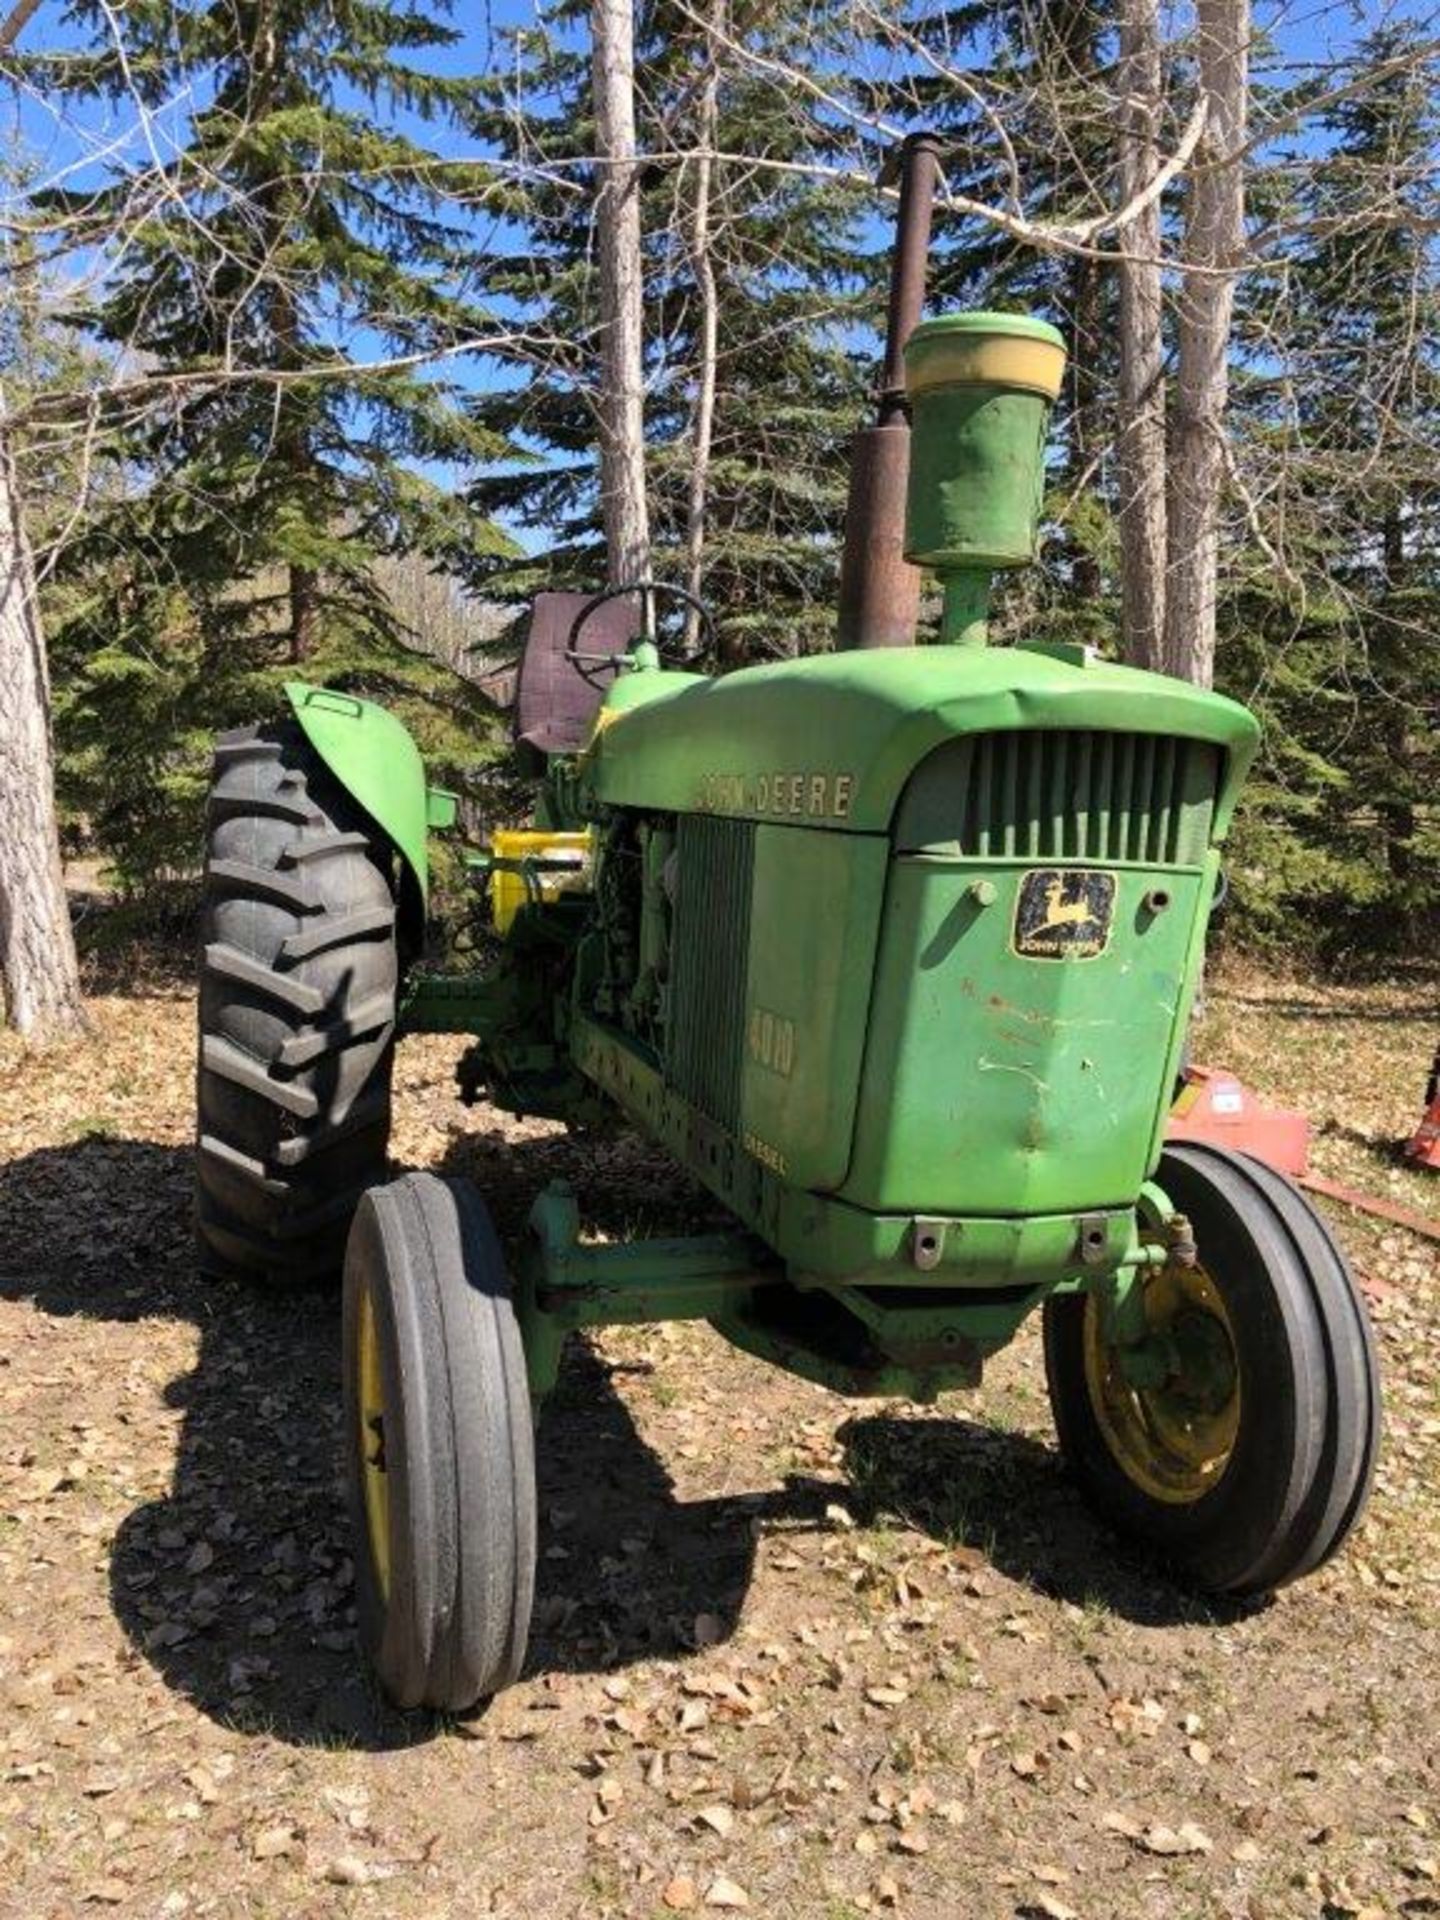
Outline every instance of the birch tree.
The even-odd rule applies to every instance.
[[[830,645],[848,441],[864,412],[875,363],[865,339],[866,214],[875,204],[872,175],[846,166],[851,140],[815,124],[805,86],[841,68],[808,0],[777,0],[739,29],[730,13],[671,0],[646,12],[637,58],[636,139],[641,165],[645,468],[654,573],[699,588],[714,617],[722,666]],[[481,506],[539,530],[540,550],[485,565],[486,592],[515,603],[543,585],[593,589],[604,563],[596,419],[605,396],[593,183],[596,171],[591,48],[553,19],[511,33],[480,94],[478,127],[503,166],[524,169],[507,202],[511,229],[484,265],[486,291],[560,346],[529,364],[526,378],[475,397],[476,419],[523,443],[534,457],[484,476],[474,493]]]
[[[0,428],[0,977],[8,1025],[36,1040],[83,1025],[84,1017],[76,950],[65,891],[54,798],[54,759],[49,678],[34,567],[9,434]]]
[[[6,1023],[26,1036],[39,1039],[84,1025],[84,1013],[76,950],[65,890],[54,794],[54,758],[49,677],[33,559],[16,472],[12,438],[4,418],[4,394],[0,390],[0,978]],[[34,8],[19,4],[0,23],[0,55],[9,53]],[[7,297],[21,299],[21,278],[11,272]]]
[[[644,327],[640,174],[636,156],[634,81],[634,14],[632,0],[595,0],[592,9],[592,64],[598,179],[595,214],[600,320],[600,383],[597,404],[600,449],[600,488],[606,547],[607,585],[616,586],[649,578],[651,567],[649,519],[645,467],[644,375]]]
[[[1204,129],[1186,190],[1176,374],[1169,447],[1167,505],[1167,567],[1163,652],[1164,666],[1172,675],[1208,686],[1214,675],[1218,549],[1235,283],[1245,258],[1245,176],[1251,24],[1250,0],[1196,0],[1196,75],[1205,115]]]
[[[1121,558],[1122,641],[1126,657],[1139,666],[1163,670],[1167,555],[1166,466],[1161,207],[1154,199],[1118,230],[1119,360],[1116,431],[1117,513]],[[1119,27],[1119,188],[1122,205],[1139,198],[1159,169],[1162,108],[1162,51],[1157,0],[1122,0]]]
[[[685,531],[685,586],[697,600],[702,594],[707,503],[716,400],[719,311],[719,296],[712,247],[711,218],[720,79],[719,47],[727,29],[727,0],[715,0],[705,36],[705,62],[697,109],[694,202],[688,245],[699,307],[691,461]],[[686,644],[693,647],[699,636],[699,614],[693,608],[687,616]]]

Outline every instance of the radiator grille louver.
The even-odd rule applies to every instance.
[[[669,1005],[673,1009],[666,1045],[666,1082],[708,1117],[733,1132],[739,1124],[755,824],[700,815],[682,815],[678,823],[674,925]]]
[[[1085,731],[987,733],[956,741],[922,766],[901,814],[901,850],[946,848],[964,856],[989,859],[1126,861],[1159,866],[1200,865],[1208,846],[1219,772],[1219,751],[1207,743],[1164,736]]]

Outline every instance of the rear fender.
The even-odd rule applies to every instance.
[[[402,871],[401,922],[407,945],[418,945],[423,933],[428,893],[427,827],[445,825],[454,813],[450,795],[429,794],[421,755],[403,724],[382,706],[333,690],[290,681],[284,688],[295,716],[308,741],[334,778],[367,812],[399,856]]]

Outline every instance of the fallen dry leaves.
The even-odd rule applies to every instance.
[[[1343,1559],[1262,1610],[1207,1609],[1090,1522],[1055,1465],[1038,1355],[1028,1334],[994,1366],[981,1392],[928,1411],[836,1400],[745,1359],[698,1326],[621,1329],[573,1352],[541,1437],[542,1556],[531,1672],[487,1714],[448,1730],[389,1713],[356,1669],[348,1538],[336,1487],[336,1316],[328,1301],[267,1302],[195,1281],[188,1227],[192,1007],[181,995],[100,1001],[94,1039],[36,1060],[0,1050],[0,1910],[59,1919],[71,1912],[412,1917],[573,1912],[587,1920],[746,1910],[818,1920],[876,1912],[916,1920],[1043,1914],[1054,1920],[1182,1920],[1189,1912],[1274,1920],[1417,1920],[1437,1907],[1434,1671],[1440,1670],[1440,1269],[1419,1241],[1341,1214],[1338,1228],[1372,1287],[1387,1390],[1387,1441],[1371,1520]],[[1246,979],[1212,989],[1207,1044],[1217,1058],[1317,1116],[1316,1161],[1335,1177],[1440,1207],[1388,1158],[1433,1041],[1434,987],[1336,991]],[[397,1068],[397,1160],[471,1173],[517,1233],[535,1185],[564,1174],[600,1234],[684,1230],[705,1205],[633,1141],[588,1142],[452,1101],[453,1041],[406,1042]]]

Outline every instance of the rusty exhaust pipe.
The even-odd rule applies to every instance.
[[[904,346],[920,317],[923,304],[934,198],[942,142],[931,133],[910,134],[888,157],[879,179],[882,186],[899,181],[899,200],[889,295],[885,359],[875,425],[862,429],[853,444],[840,582],[837,645],[841,650],[914,645],[922,574],[904,558],[910,428],[905,389]]]

